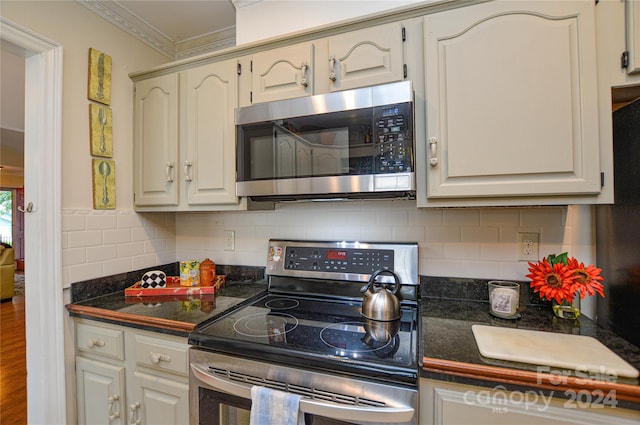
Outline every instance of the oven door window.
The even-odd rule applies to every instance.
[[[251,401],[246,399],[205,388],[199,387],[199,425],[250,425],[250,417]],[[317,416],[305,414],[305,425],[353,425],[345,422]]]

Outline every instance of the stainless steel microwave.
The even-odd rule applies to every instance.
[[[387,197],[415,198],[414,154],[415,150],[413,106],[414,97],[411,81],[400,82],[320,95],[263,103],[236,109],[237,148],[236,152],[237,194],[256,200],[275,201],[319,199]]]

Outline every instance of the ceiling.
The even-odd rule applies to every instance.
[[[114,0],[75,0],[80,4],[149,45],[172,60],[176,60],[228,47],[235,47],[235,8],[231,0]]]
[[[176,60],[224,48],[235,46],[235,7],[230,0],[77,0],[75,1],[142,41],[166,56],[170,60]],[[24,116],[11,118],[9,128],[5,128],[7,115],[2,121],[0,139],[3,151],[2,173],[7,174],[22,175],[22,168]],[[15,55],[3,42],[2,51],[2,75],[7,77],[11,74],[24,74],[24,60]],[[7,106],[10,97],[13,105],[21,96],[17,92],[24,92],[23,78],[21,86],[14,83],[19,80],[15,78],[2,78],[3,106]],[[12,85],[4,85],[8,81],[13,81]]]

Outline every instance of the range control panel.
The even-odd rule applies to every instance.
[[[362,274],[371,274],[378,270],[385,269],[394,270],[394,251],[387,249],[363,249],[341,248],[301,247],[287,247],[285,251],[284,262],[284,268],[288,270],[336,272]]]
[[[418,243],[406,242],[311,241],[270,239],[265,273],[270,277],[281,277],[321,279],[336,281],[367,282],[373,273],[380,270],[392,270],[400,279],[403,284],[418,285]],[[384,275],[381,281],[392,280],[392,276]]]

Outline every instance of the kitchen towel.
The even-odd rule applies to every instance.
[[[250,425],[304,425],[303,415],[299,411],[299,403],[301,396],[259,386],[253,386],[251,389],[251,397],[252,403],[250,415]],[[299,423],[299,418],[302,419]]]

